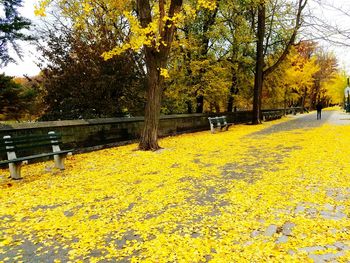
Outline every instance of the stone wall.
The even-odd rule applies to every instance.
[[[10,125],[0,125],[0,136],[9,135],[14,136],[36,134],[44,134],[50,131],[54,131],[62,134],[63,145],[62,149],[72,148],[78,151],[85,151],[110,146],[127,143],[133,140],[137,140],[140,136],[143,124],[143,117],[133,117],[129,118],[117,118],[95,119],[81,120],[59,121],[28,123],[21,123]],[[251,118],[252,114],[249,110],[229,113],[219,114],[191,114],[171,115],[161,116],[159,136],[163,137],[188,132],[210,130],[208,121],[208,117],[213,116],[219,116],[223,115],[227,116],[228,122],[237,123],[241,123],[248,122]]]

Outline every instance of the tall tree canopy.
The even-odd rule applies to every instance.
[[[19,121],[24,115],[32,113],[34,105],[34,101],[37,95],[35,88],[31,87],[26,87],[15,81],[13,77],[5,76],[4,74],[0,74],[0,120],[14,120]]]
[[[147,100],[145,110],[145,117],[144,126],[140,141],[139,148],[143,150],[156,150],[160,148],[158,144],[158,130],[164,79],[168,75],[167,70],[169,55],[176,28],[186,17],[187,13],[193,13],[193,10],[202,8],[212,10],[216,8],[216,1],[200,0],[183,4],[183,0],[175,0],[167,1],[163,0],[155,1],[151,0],[123,1],[100,0],[96,1],[90,1],[82,0],[69,2],[61,0],[57,1],[63,7],[65,12],[70,14],[74,14],[75,18],[73,26],[84,28],[87,24],[92,23],[96,17],[105,16],[110,20],[110,27],[116,27],[120,34],[117,45],[111,50],[107,50],[102,54],[106,60],[129,50],[140,51],[144,57],[146,72],[146,82]],[[46,6],[52,2],[51,0],[42,0],[37,8],[35,12],[39,15],[44,15]]]
[[[17,9],[21,6],[22,0],[0,0],[0,8],[2,11],[2,13],[0,9],[0,66],[4,66],[11,62],[15,62],[14,58],[10,55],[9,50],[11,48],[16,52],[19,57],[21,57],[21,50],[18,44],[17,40],[24,40],[24,41],[33,39],[28,34],[23,33],[23,29],[29,29],[31,24],[29,20],[20,16]]]
[[[257,10],[258,15],[257,30],[256,59],[253,106],[253,114],[252,123],[257,124],[261,122],[261,118],[262,98],[264,79],[275,70],[286,58],[297,37],[297,34],[303,22],[302,13],[307,4],[308,0],[286,1],[268,1],[262,0],[258,3]],[[270,66],[265,59],[272,56],[276,58],[274,60],[270,60]]]
[[[158,140],[158,129],[160,113],[206,112],[211,111],[221,112],[226,110],[232,112],[235,108],[249,110],[253,109],[253,123],[260,123],[261,109],[265,107],[276,107],[298,105],[313,107],[315,98],[330,102],[330,97],[336,95],[344,77],[339,72],[333,59],[329,59],[313,49],[313,44],[304,42],[296,43],[299,39],[298,34],[304,21],[304,14],[308,0],[130,0],[123,1],[105,0],[78,0],[74,1],[60,0],[39,0],[36,10],[37,15],[45,15],[49,5],[57,7],[61,11],[60,16],[68,20],[69,34],[58,34],[62,29],[53,27],[49,45],[43,48],[53,64],[49,64],[46,76],[48,87],[53,87],[50,99],[55,110],[68,104],[67,110],[79,107],[81,112],[87,113],[92,108],[83,101],[87,98],[99,100],[93,104],[105,112],[119,111],[124,102],[132,106],[134,94],[141,102],[142,113],[146,114],[139,149],[154,150],[159,149]],[[332,92],[327,92],[327,84],[334,83]],[[82,96],[71,101],[67,100],[73,94]],[[99,116],[106,116],[104,112]]]
[[[115,117],[127,114],[138,115],[143,114],[144,102],[144,85],[145,75],[142,62],[139,55],[132,51],[114,57],[106,61],[100,56],[104,51],[115,47],[119,35],[114,28],[110,28],[105,17],[96,17],[93,22],[85,28],[71,27],[73,20],[67,13],[63,19],[60,7],[56,6],[51,18],[44,21],[40,27],[40,36],[42,40],[37,43],[38,50],[42,54],[43,64],[46,68],[43,72],[43,86],[46,92],[44,97],[47,107],[46,114],[41,118],[45,120],[106,117]]]

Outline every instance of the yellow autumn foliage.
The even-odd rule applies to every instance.
[[[101,56],[106,60],[110,59],[113,57],[119,55],[128,50],[131,49],[137,52],[144,46],[150,46],[158,50],[161,45],[168,45],[161,35],[166,29],[166,27],[179,26],[184,20],[194,16],[196,9],[202,9],[215,10],[217,1],[199,0],[194,3],[190,1],[183,4],[180,11],[170,15],[170,3],[164,2],[164,12],[160,11],[160,1],[149,1],[145,6],[149,5],[151,9],[151,13],[152,17],[147,26],[141,25],[140,20],[135,11],[135,7],[133,1],[112,1],[108,0],[96,1],[80,0],[69,2],[62,0],[38,0],[35,6],[35,15],[40,16],[45,16],[49,5],[59,4],[63,14],[73,18],[73,22],[72,26],[81,30],[89,28],[89,21],[92,21],[101,16],[106,17],[112,21],[112,26],[123,20],[120,32],[124,37],[117,40],[118,44],[111,50],[104,52]]]
[[[350,222],[348,212],[350,208],[350,158],[350,125],[342,126],[326,125],[311,129],[278,129],[279,125],[287,119],[257,126],[237,125],[226,131],[212,135],[208,131],[166,138],[161,143],[164,149],[156,152],[135,151],[136,144],[75,155],[67,160],[65,173],[49,169],[50,162],[29,165],[22,168],[24,179],[20,181],[10,181],[7,177],[8,170],[1,170],[0,193],[0,262],[28,262],[25,246],[35,248],[34,254],[38,262],[50,258],[55,262],[103,262],[123,260],[136,262],[313,262],[303,248],[315,246],[329,246],[317,254],[336,252],[333,244],[340,242],[350,246]],[[282,236],[281,229],[288,222],[295,224],[286,242],[276,243]],[[330,209],[329,213],[343,212],[346,216],[338,219],[327,219],[322,216],[323,211]],[[345,250],[337,260],[342,263],[350,259],[349,251]],[[264,234],[271,225],[277,226],[277,230],[270,236]]]

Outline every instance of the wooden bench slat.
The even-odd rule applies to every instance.
[[[59,155],[67,154],[73,152],[73,150],[66,150],[62,151],[56,152],[45,153],[34,155],[29,156],[25,157],[20,157],[15,159],[4,161],[0,161],[0,165],[12,163],[17,163],[29,160],[37,159],[50,156]]]
[[[14,141],[7,141],[3,143],[0,147],[12,146],[14,145],[21,146],[25,146],[38,143],[47,142],[55,141],[62,142],[62,141],[63,140],[59,139],[45,138],[47,139],[42,139],[35,141],[22,141],[18,142]]]
[[[40,138],[47,138],[51,136],[62,137],[62,135],[58,133],[54,133],[56,134],[50,134],[52,135],[46,134],[30,135],[22,135],[11,138],[14,140],[24,140],[22,139],[26,140]]]
[[[233,123],[227,123],[226,116],[221,116],[217,117],[208,117],[209,122],[211,131],[213,134],[215,130],[215,128],[220,128],[221,131],[223,129],[228,130],[229,127],[233,125]],[[217,125],[216,126],[216,127],[213,126]]]
[[[5,139],[1,138],[0,141],[0,147],[5,147],[11,144],[19,144],[17,145],[24,144],[28,144],[33,143],[46,141],[57,140],[61,141],[61,136],[49,137],[51,136],[47,136],[45,137],[30,138],[26,139],[23,138],[19,140],[17,138]]]
[[[25,145],[15,146],[15,150],[18,151],[22,151],[30,149],[41,148],[45,147],[46,146],[51,146],[54,144],[50,143],[39,143],[41,144]]]
[[[0,165],[8,164],[11,178],[16,179],[21,179],[21,166],[23,162],[35,159],[39,159],[45,157],[53,156],[55,163],[55,167],[64,170],[64,160],[67,154],[72,153],[74,150],[61,150],[60,145],[62,142],[62,136],[56,134],[56,133],[52,131],[46,134],[12,137],[8,135],[3,137],[1,141],[0,148],[0,152],[6,152],[8,160],[0,161]],[[39,149],[35,151],[32,150],[33,155],[27,155],[29,149],[35,149],[35,148]],[[49,148],[51,152],[47,152]]]
[[[6,141],[5,145],[7,145],[9,142],[13,144],[22,145],[44,142],[49,142],[53,140],[57,140],[62,141],[62,139],[60,138],[52,138],[46,137],[48,138],[42,138],[35,140],[28,140],[14,141],[10,140]]]
[[[16,138],[11,138],[9,141],[16,143],[20,143],[35,142],[45,141],[53,139],[61,139],[61,136],[47,136],[45,137],[28,138],[26,138],[28,139],[24,138],[19,139],[15,137]],[[4,144],[4,139],[3,142]]]
[[[12,146],[14,151],[22,152],[26,150],[38,148],[42,148],[47,146],[51,146],[54,144],[50,143],[41,143],[39,144],[33,144],[25,145],[9,144],[6,146]],[[9,151],[5,148],[0,148],[0,152],[3,153],[7,152]],[[61,143],[60,141],[57,143]],[[56,144],[55,142],[54,146]]]

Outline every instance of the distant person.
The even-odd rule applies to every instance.
[[[316,105],[317,115],[317,120],[321,119],[322,104],[320,102]]]

